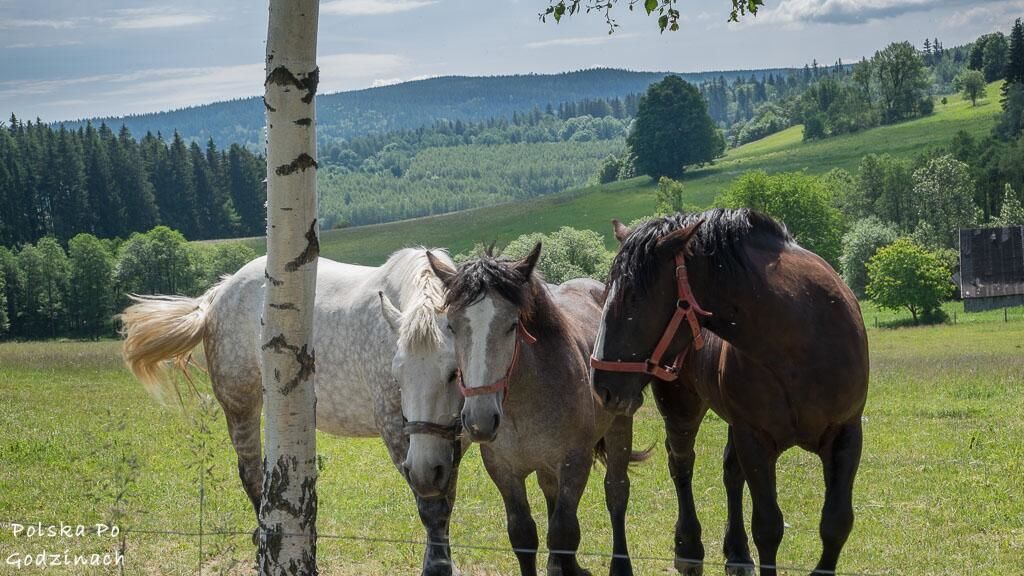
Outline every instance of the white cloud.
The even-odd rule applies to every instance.
[[[351,16],[376,15],[385,15],[409,11],[425,7],[436,3],[436,0],[331,0],[321,4],[320,13],[325,14]]]
[[[80,45],[83,43],[75,40],[57,40],[55,41],[43,41],[35,42],[15,43],[4,46],[4,48],[11,49],[26,49],[43,48],[62,47]]]
[[[172,109],[262,94],[266,66],[261,63],[228,66],[148,69],[128,73],[96,75],[52,80],[14,81],[0,81],[0,99],[43,99],[72,93],[76,94],[75,106],[68,106],[66,99],[46,102],[45,106],[51,109],[76,109],[79,116],[116,116]],[[327,93],[365,85],[379,74],[398,71],[407,61],[396,54],[375,54],[345,53],[317,57],[320,71],[319,93]],[[71,119],[64,111],[62,119]]]
[[[205,13],[190,13],[161,8],[145,8],[141,9],[128,9],[116,11],[116,15],[107,19],[115,29],[129,29],[133,30],[148,29],[173,28],[203,24],[214,20],[212,15]]]
[[[527,48],[534,49],[565,46],[592,46],[601,45],[611,41],[625,39],[635,37],[637,34],[627,34],[617,33],[615,34],[605,34],[597,36],[558,38],[548,40],[531,42],[525,45]]]
[[[57,19],[0,19],[0,29],[48,28],[58,30],[92,27],[106,27],[115,29],[132,30],[177,28],[207,23],[215,20],[211,14],[199,12],[186,12],[170,8],[155,7],[151,8],[113,10],[102,16],[88,16]]]
[[[756,17],[747,19],[750,24],[791,24],[818,23],[840,25],[852,25],[898,17],[906,14],[931,11],[937,9],[950,10],[958,6],[970,4],[972,0],[782,0],[777,7],[760,11]],[[1003,0],[982,0],[973,4],[989,4]]]
[[[1024,0],[1013,0],[999,4],[967,7],[961,10],[956,10],[944,18],[940,24],[941,29],[956,30],[966,27],[978,27],[989,30],[1006,30],[1009,24],[1015,17],[1019,17],[1024,11]]]
[[[398,77],[392,78],[380,78],[374,79],[370,86],[374,88],[393,85],[402,82],[402,79]]]
[[[33,28],[42,28],[63,29],[72,28],[76,26],[77,19],[0,19],[0,29]]]

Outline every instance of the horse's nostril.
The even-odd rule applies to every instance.
[[[410,467],[404,464],[401,466],[401,470],[404,477],[408,480],[410,475]]]
[[[500,415],[495,413],[494,417],[494,421],[493,430],[497,431],[498,428],[500,423]]]
[[[439,465],[434,467],[433,471],[434,473],[433,482],[434,486],[439,488],[443,487],[444,482],[445,470],[445,466]]]
[[[611,404],[612,400],[610,390],[605,388],[601,390],[601,395],[602,401],[606,406]]]

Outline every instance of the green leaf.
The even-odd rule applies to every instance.
[[[657,9],[660,0],[645,0],[645,9],[648,14],[652,13],[653,11]],[[661,27],[664,28],[664,26]]]
[[[663,31],[665,30],[668,25],[668,17],[667,15],[663,15],[659,17],[658,22],[659,28]]]

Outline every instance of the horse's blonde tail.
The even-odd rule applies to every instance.
[[[161,401],[167,401],[172,390],[180,403],[181,397],[176,381],[160,365],[166,361],[171,361],[174,367],[183,371],[186,376],[192,350],[202,342],[206,333],[206,321],[208,308],[223,283],[219,283],[198,298],[178,296],[130,296],[134,303],[118,315],[123,339],[122,355],[127,366],[144,385],[149,393]]]

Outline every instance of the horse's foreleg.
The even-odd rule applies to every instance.
[[[696,511],[692,488],[693,465],[695,460],[694,445],[699,428],[707,408],[701,399],[693,392],[674,385],[656,383],[653,388],[655,400],[666,424],[666,447],[669,469],[676,491],[679,510],[675,533],[675,568],[685,576],[700,576],[703,572],[704,548],[701,539],[702,534],[701,527]]]
[[[625,526],[625,520],[630,492],[630,484],[628,469],[632,448],[632,416],[616,416],[604,438],[607,461],[607,465],[604,483],[606,505],[610,516],[613,535],[613,558],[610,565],[610,576],[631,576],[633,572],[628,550]]]
[[[755,431],[734,427],[732,437],[738,459],[751,492],[752,508],[752,528],[753,538],[758,551],[761,576],[775,576],[777,552],[784,533],[784,521],[782,512],[777,503],[776,480],[776,466],[778,451],[772,443]]]
[[[509,471],[496,469],[489,465],[486,469],[500,491],[505,506],[507,518],[507,529],[510,542],[519,563],[522,576],[537,576],[536,553],[538,545],[538,538],[536,525],[531,515],[524,478],[520,476],[515,476]],[[489,462],[485,457],[485,465]]]
[[[427,533],[428,542],[425,550],[422,568],[422,576],[450,576],[457,572],[451,559],[448,530],[453,500],[446,495],[430,498],[415,497],[421,521]]]
[[[723,481],[726,489],[728,513],[726,530],[723,540],[723,551],[726,561],[726,573],[732,576],[753,576],[753,561],[750,553],[747,535],[744,524],[743,509],[743,498],[744,476],[733,441],[733,432],[730,426],[723,459]]]
[[[861,455],[862,441],[861,424],[859,420],[842,426],[819,454],[822,460],[826,485],[825,498],[820,525],[820,535],[823,545],[822,556],[815,570],[815,574],[829,574],[834,573],[840,553],[852,529],[854,518],[852,503],[852,490]]]
[[[553,513],[550,518],[547,537],[549,552],[549,576],[589,576],[590,573],[579,566],[576,554],[581,538],[580,524],[578,518],[578,506],[587,482],[593,463],[593,452],[589,449],[569,453],[558,468],[558,492]]]

